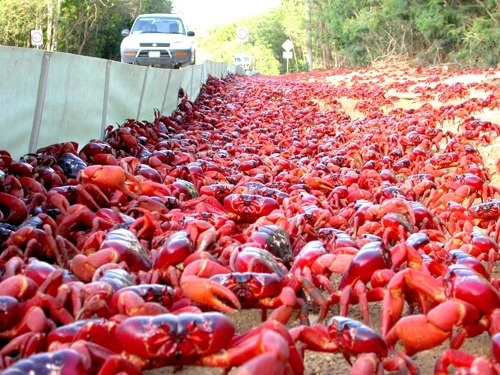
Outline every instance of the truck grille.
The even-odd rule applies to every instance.
[[[170,43],[140,43],[140,47],[170,47]]]
[[[149,51],[145,51],[143,50],[142,52],[141,50],[137,56],[140,57],[148,57],[149,55]],[[170,57],[170,55],[167,51],[163,50],[161,50],[160,53],[160,57]]]

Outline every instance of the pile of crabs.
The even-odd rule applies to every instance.
[[[444,83],[438,72],[417,70],[424,85],[418,86],[405,72],[388,87],[377,84],[379,76],[367,81],[354,74],[349,82],[325,83],[326,72],[270,77],[210,77],[194,103],[180,90],[180,104],[169,117],[156,112],[154,122],[129,120],[79,148],[74,142],[53,144],[14,160],[8,151],[0,151],[0,364],[3,374],[135,374],[165,366],[212,366],[239,374],[307,374],[304,358],[308,352],[342,353],[355,374],[420,371],[413,356],[449,341],[449,347],[437,355],[434,374],[446,374],[453,368],[462,373],[500,374],[500,294],[494,272],[499,256],[500,219],[500,188],[492,182],[492,174],[500,173],[500,159],[486,161],[478,149],[498,145],[500,125],[477,117],[478,113],[500,109],[500,83],[494,74],[482,84]],[[248,330],[238,331],[231,316],[241,309],[260,309],[262,317]],[[478,355],[462,350],[463,342],[484,334],[490,337],[491,355]],[[408,110],[396,105],[398,98],[387,93],[390,88],[409,90],[425,104]],[[351,118],[342,107],[341,97],[356,100],[360,118]],[[480,98],[468,95],[474,88],[489,93]],[[380,323],[372,320],[373,309],[379,309]],[[431,105],[433,99],[456,104]],[[444,123],[457,125],[447,130]]]

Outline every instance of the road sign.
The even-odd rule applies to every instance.
[[[283,54],[283,58],[287,59],[286,60],[286,71],[288,74],[289,68],[289,60],[293,58],[293,53],[290,49],[290,51],[284,51]]]
[[[31,42],[33,46],[39,46],[43,45],[43,34],[42,30],[38,30],[38,29],[36,30],[31,30]]]
[[[288,39],[282,44],[283,49],[288,52],[292,50],[294,47],[294,45],[292,41]]]
[[[248,29],[243,27],[239,27],[237,30],[236,35],[237,33],[237,37],[240,41],[244,42],[248,40]]]

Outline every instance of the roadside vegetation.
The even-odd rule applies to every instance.
[[[198,38],[198,45],[211,60],[231,62],[233,55],[241,52],[242,46],[236,37],[237,27],[248,27],[249,38],[243,47],[245,52],[255,56],[258,71],[267,74],[285,73],[286,66],[281,45],[288,38],[294,43],[293,58],[289,63],[289,72],[328,68],[370,66],[382,63],[403,61],[418,65],[448,65],[459,68],[487,68],[500,66],[500,2],[494,0],[282,0],[282,5],[262,15],[213,28],[204,38]],[[0,21],[0,44],[30,47],[30,29],[43,29],[46,42],[45,49],[55,50],[110,59],[119,59],[120,30],[131,23],[140,12],[171,12],[172,2],[165,0],[126,0],[122,1],[100,0],[49,0],[40,2],[36,0],[0,0],[0,11],[4,16]]]
[[[0,45],[31,47],[31,37],[30,30],[39,29],[43,30],[44,42],[43,49],[51,51],[59,51],[114,60],[120,60],[121,30],[131,26],[138,14],[157,12],[168,13],[172,12],[172,2],[168,0],[27,0],[0,0]]]
[[[255,55],[258,70],[271,74],[284,73],[286,66],[281,45],[288,38],[294,43],[294,58],[289,65],[290,71],[303,71],[311,67],[315,69],[326,69],[342,67],[356,67],[403,61],[416,65],[433,66],[445,64],[458,68],[485,68],[500,66],[500,2],[494,0],[282,0],[282,6],[271,11],[264,15],[213,29],[206,39],[200,41],[199,47],[213,51],[213,58],[229,62],[233,54],[241,50],[241,45],[236,42],[235,32],[238,26],[246,26],[249,32],[249,41],[244,45],[245,51]]]

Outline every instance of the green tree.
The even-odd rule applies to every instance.
[[[123,28],[129,28],[138,14],[158,12],[168,13],[172,12],[172,0],[126,0],[120,1],[100,0],[0,0],[0,11],[3,16],[0,20],[0,44],[24,47],[30,47],[31,40],[30,31],[34,29],[42,29],[44,36],[44,49],[61,51],[111,59],[119,59],[119,46],[122,38],[120,33]]]
[[[11,0],[0,0],[0,14],[3,14],[0,18],[0,44],[21,47],[30,47],[31,43],[31,30],[36,29],[45,29],[48,22],[47,3],[34,0],[13,1]],[[46,34],[44,38],[46,42]]]
[[[498,48],[500,39],[500,28],[497,22],[490,18],[482,17],[475,19],[473,25],[469,28],[465,34],[463,47],[458,50],[455,55],[456,59],[468,63],[466,64],[485,68],[500,65],[500,49]]]
[[[286,70],[281,45],[288,38],[294,43],[294,58],[289,66],[291,71],[304,70],[308,68],[309,55],[313,67],[329,68],[333,67],[370,65],[377,61],[398,57],[414,61],[418,64],[456,63],[466,66],[494,67],[500,65],[500,55],[498,44],[500,37],[500,3],[496,0],[282,0],[282,5],[262,15],[215,28],[205,37],[199,40],[199,47],[207,51],[211,59],[231,63],[233,55],[241,52],[241,46],[236,37],[236,28],[245,25],[249,30],[249,39],[244,45],[244,50],[255,55],[260,71],[269,74],[282,73]],[[43,48],[111,59],[119,59],[120,32],[124,28],[129,28],[139,13],[172,12],[171,0],[0,0],[0,43],[4,45],[30,47],[30,29],[42,29],[45,42]]]
[[[121,30],[130,27],[137,16],[142,13],[152,13],[156,12],[171,13],[173,3],[169,0],[127,0],[118,2],[110,0],[65,0],[62,6],[59,32],[60,38],[59,49],[68,52],[110,59],[119,59],[119,46],[121,42]]]
[[[280,22],[284,35],[294,43],[294,60],[292,63],[292,70],[301,70],[306,67],[307,55],[307,39],[308,35],[307,24],[307,5],[306,0],[282,0],[282,9],[281,13],[282,17]]]
[[[209,31],[208,36],[199,41],[199,47],[209,51],[209,59],[232,63],[232,59],[235,54],[241,53],[242,49],[247,53],[252,54],[256,61],[257,70],[264,74],[277,74],[286,72],[286,61],[283,57],[283,50],[282,45],[288,38],[295,44],[294,57],[290,65],[290,71],[304,70],[305,66],[305,30],[300,27],[293,27],[294,21],[298,21],[300,13],[283,7],[278,7],[261,16],[253,17],[233,23],[217,27]],[[243,25],[248,28],[249,37],[242,47],[236,36],[236,29]]]

